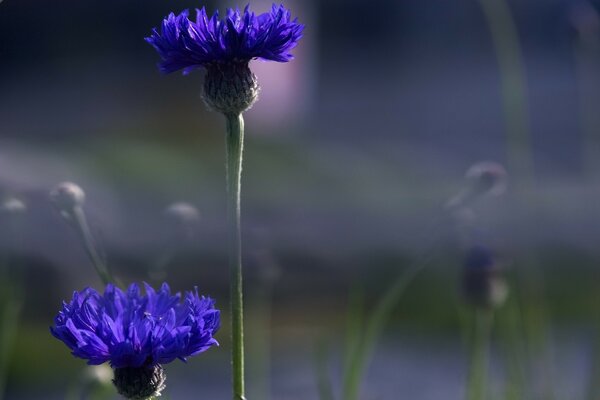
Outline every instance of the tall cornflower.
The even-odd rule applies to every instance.
[[[243,112],[249,109],[257,100],[259,87],[256,77],[249,68],[249,62],[254,59],[282,62],[289,62],[293,57],[291,51],[298,43],[304,29],[283,5],[273,5],[270,12],[257,15],[247,6],[242,13],[239,9],[228,9],[223,19],[216,11],[210,18],[204,8],[197,10],[195,20],[190,20],[188,10],[177,15],[171,12],[163,21],[159,29],[154,29],[146,39],[158,52],[162,60],[158,65],[162,72],[169,73],[181,70],[186,74],[197,68],[205,68],[207,72],[204,83],[203,98],[209,108],[222,114],[226,117],[227,143],[227,203],[229,231],[228,245],[231,293],[233,392],[234,400],[243,400],[245,395],[244,382],[243,309],[240,219],[240,191],[244,130]]]

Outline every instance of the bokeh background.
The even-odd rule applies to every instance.
[[[361,290],[366,315],[394,278],[425,254],[428,263],[400,300],[371,360],[360,399],[463,399],[469,361],[461,316],[466,310],[459,286],[464,253],[444,203],[465,188],[464,171],[479,161],[495,161],[505,166],[510,182],[503,196],[481,198],[470,210],[477,215],[476,240],[494,249],[505,268],[511,292],[506,308],[524,310],[512,335],[499,328],[493,339],[491,390],[501,399],[509,381],[505,353],[527,339],[537,343],[525,365],[529,399],[585,399],[594,389],[598,334],[600,230],[600,2],[583,0],[373,0],[285,1],[307,30],[291,64],[252,62],[262,87],[261,100],[246,115],[246,149],[243,176],[243,227],[246,279],[249,399],[317,399],[318,342],[336,392],[340,383],[349,293]],[[17,197],[28,209],[17,216],[5,211],[2,215],[3,286],[5,310],[1,324],[13,326],[16,333],[0,350],[7,366],[5,399],[62,399],[77,391],[85,372],[84,361],[73,359],[64,345],[51,337],[48,328],[62,301],[86,285],[101,286],[72,227],[68,226],[48,201],[48,191],[60,181],[76,181],[87,193],[86,210],[96,238],[113,271],[126,282],[167,280],[179,291],[195,285],[215,298],[225,312],[220,347],[189,361],[168,366],[168,398],[228,398],[229,390],[223,117],[205,110],[200,95],[204,72],[163,76],[157,71],[158,54],[143,40],[168,12],[204,6],[210,11],[236,5],[230,2],[133,0],[63,1],[3,0],[0,4],[0,189],[5,202]],[[164,209],[181,200],[196,206],[202,218],[186,228],[176,224]],[[267,10],[271,2],[253,1],[254,11]]]

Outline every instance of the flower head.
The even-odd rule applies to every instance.
[[[183,302],[179,293],[172,295],[169,287],[165,282],[158,292],[145,283],[145,296],[137,284],[132,284],[126,292],[111,284],[107,285],[103,295],[92,288],[87,288],[79,292],[74,292],[72,299],[69,303],[64,302],[63,307],[55,319],[55,324],[51,328],[51,333],[71,349],[74,356],[88,360],[88,364],[95,365],[109,362],[113,368],[134,368],[154,366],[170,362],[178,358],[185,361],[186,357],[198,354],[219,343],[213,337],[219,328],[220,314],[214,307],[214,300],[198,295],[198,291],[184,293]]]
[[[197,67],[218,63],[247,62],[253,59],[260,59],[281,62],[290,61],[293,57],[290,52],[297,44],[302,35],[304,26],[298,23],[296,19],[291,20],[290,12],[282,5],[273,5],[270,12],[257,15],[246,6],[243,13],[236,9],[228,9],[224,18],[220,20],[218,11],[209,18],[204,7],[196,12],[196,21],[191,21],[187,10],[177,15],[171,13],[163,20],[160,30],[154,28],[151,36],[147,37],[146,41],[155,47],[162,59],[159,65],[162,72],[169,73],[183,69],[185,73]]]
[[[473,245],[467,251],[465,255],[462,282],[463,293],[466,299],[472,304],[479,307],[488,308],[493,308],[501,306],[507,298],[508,292],[508,287],[500,264],[495,254],[489,247],[482,245]]]

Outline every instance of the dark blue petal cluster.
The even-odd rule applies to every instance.
[[[482,270],[488,270],[493,269],[496,265],[495,256],[491,249],[486,246],[482,245],[474,245],[468,249],[465,259],[465,268],[469,270],[475,271]]]
[[[144,295],[137,284],[132,284],[125,292],[112,284],[108,284],[103,295],[90,287],[74,293],[70,303],[64,302],[63,307],[55,319],[55,325],[50,328],[53,335],[64,343],[71,349],[74,356],[88,360],[88,364],[97,365],[108,361],[113,368],[138,367],[168,363],[178,358],[185,361],[186,357],[198,354],[219,343],[213,337],[220,325],[220,312],[214,308],[214,301],[207,297],[199,296],[197,290],[185,293],[182,301],[180,293],[172,295],[169,287],[165,282],[158,292],[146,283]]]
[[[291,20],[290,11],[283,6],[274,4],[270,12],[256,15],[246,7],[243,13],[238,10],[228,9],[225,18],[220,19],[217,11],[209,18],[204,8],[197,10],[195,22],[188,18],[189,14],[187,10],[178,15],[171,13],[163,20],[160,30],[154,28],[151,36],[145,39],[155,47],[162,59],[159,65],[162,72],[168,73],[183,69],[185,73],[195,68],[215,63],[240,62],[249,61],[256,58],[281,62],[286,62],[294,58],[290,52],[297,44],[302,35],[304,26],[298,23],[297,19]]]

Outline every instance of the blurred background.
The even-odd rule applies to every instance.
[[[337,394],[341,383],[349,299],[353,290],[363,293],[361,304],[367,317],[395,278],[417,263],[425,264],[395,307],[366,369],[360,399],[464,399],[469,360],[463,316],[470,312],[460,287],[466,249],[480,243],[493,250],[506,277],[509,294],[492,335],[490,392],[498,399],[509,398],[512,371],[523,369],[521,399],[594,399],[600,365],[594,350],[600,340],[600,246],[600,2],[583,0],[373,0],[284,1],[307,28],[290,64],[251,62],[262,88],[260,101],[246,115],[246,145],[242,189],[242,211],[246,280],[249,399],[318,399],[319,359]],[[146,281],[156,285],[166,279],[176,291],[197,286],[227,313],[228,279],[225,245],[224,119],[206,110],[200,96],[204,73],[162,75],[157,71],[158,54],[143,40],[168,12],[205,6],[208,12],[243,3],[147,0],[60,1],[6,0],[0,2],[0,172],[3,306],[0,381],[5,380],[5,399],[73,399],[87,368],[48,332],[62,301],[84,286],[102,287],[75,232],[47,201],[50,189],[61,181],[76,181],[87,193],[85,208],[94,235],[112,270],[125,282]],[[218,348],[184,363],[168,365],[168,399],[229,397],[228,321],[225,314]],[[464,172],[481,161],[495,161],[506,168],[508,185],[500,196],[484,196],[469,204],[466,243],[462,216],[448,210],[447,201],[470,188]],[[194,205],[200,217],[182,222],[165,210],[177,201]],[[252,3],[253,11],[265,12],[272,3],[260,0]],[[511,365],[521,346],[527,347],[528,358]]]

